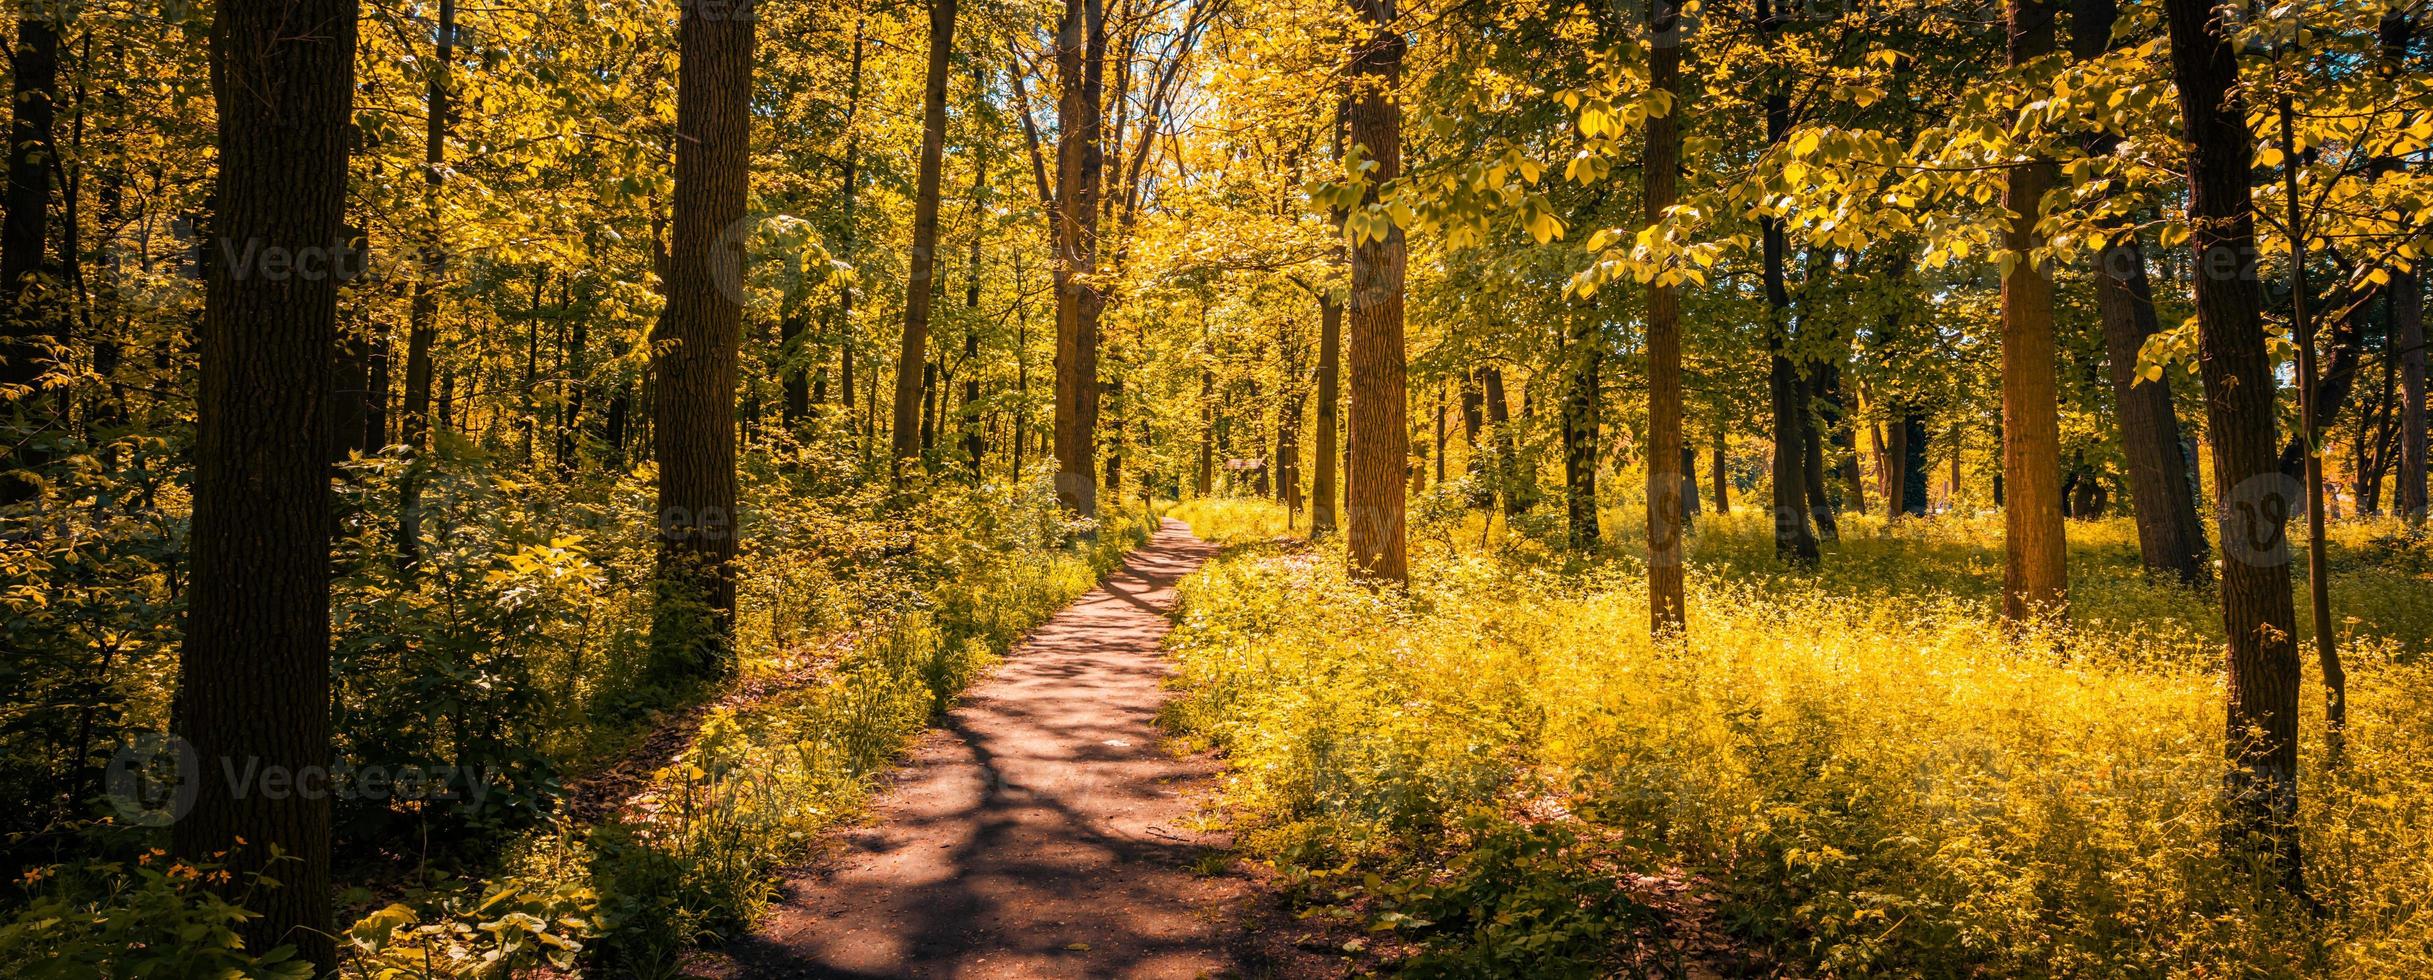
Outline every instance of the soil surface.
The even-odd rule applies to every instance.
[[[1246,923],[1261,918],[1254,888],[1224,855],[1227,842],[1200,817],[1218,763],[1205,757],[1178,757],[1163,747],[1155,718],[1166,696],[1160,641],[1169,628],[1175,583],[1215,551],[1170,520],[1108,580],[1036,630],[919,745],[874,805],[873,824],[846,832],[836,858],[783,884],[778,902],[752,936],[727,944],[697,969],[722,977],[1193,977],[1272,973],[1272,964],[1244,971],[1234,951],[1246,948]]]

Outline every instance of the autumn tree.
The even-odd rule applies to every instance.
[[[1353,8],[1368,24],[1371,33],[1355,42],[1350,74],[1354,90],[1347,119],[1351,152],[1363,166],[1365,221],[1352,227],[1351,280],[1348,307],[1350,392],[1347,541],[1353,565],[1364,576],[1397,583],[1407,578],[1404,521],[1408,442],[1403,312],[1406,248],[1403,230],[1376,206],[1379,188],[1401,173],[1401,108],[1396,98],[1407,44],[1394,25],[1397,16],[1392,0],[1353,0]]]
[[[2256,261],[2255,215],[2249,182],[2256,155],[2226,11],[2205,0],[2165,0],[2171,60],[2188,146],[2188,214],[2195,259],[2194,287],[2224,563],[2218,593],[2228,647],[2228,699],[2225,746],[2230,768],[2224,791],[2233,818],[2227,829],[2230,844],[2241,850],[2262,849],[2291,888],[2302,888],[2302,868],[2294,819],[2298,792],[2298,691],[2300,684],[2286,521],[2293,495],[2277,466],[2275,384],[2266,345]]]
[[[330,801],[328,792],[276,792],[232,784],[223,771],[246,766],[308,788],[315,772],[325,781],[331,764],[330,553],[333,529],[324,413],[335,352],[357,19],[355,0],[227,0],[219,6],[212,34],[219,164],[202,330],[188,608],[172,727],[191,747],[192,812],[173,829],[175,851],[183,857],[277,880],[278,886],[241,889],[258,916],[243,926],[251,948],[291,945],[320,972],[336,969],[329,874]]]
[[[2003,472],[2006,480],[2004,617],[2015,622],[2057,614],[2066,600],[2066,560],[2059,476],[2059,411],[2056,392],[2055,341],[2051,268],[2038,227],[2043,215],[2043,198],[2054,182],[2055,165],[2048,159],[2019,160],[2008,171],[2003,205],[2010,215],[2004,241],[2002,303]],[[2054,51],[2055,10],[2049,0],[2007,0],[2008,53],[2013,70],[2033,69]]]
[[[893,405],[892,449],[899,477],[905,461],[919,457],[923,448],[919,439],[920,403],[928,343],[930,312],[934,295],[943,148],[946,123],[946,103],[956,6],[954,0],[930,0],[928,5],[930,32],[910,263]]]
[[[686,4],[678,24],[679,55],[674,193],[665,287],[666,305],[652,336],[652,366],[657,386],[653,435],[658,467],[658,521],[661,550],[659,611],[653,626],[654,669],[674,680],[721,670],[732,628],[735,587],[732,563],[737,551],[736,394],[751,131],[750,105],[755,18],[750,6]]]
[[[1688,472],[1695,459],[1685,446],[1682,425],[1681,333],[1678,285],[1661,272],[1651,280],[1647,303],[1648,398],[1647,503],[1648,567],[1652,629],[1659,636],[1681,632],[1685,621],[1684,540],[1687,528],[1683,487],[1694,487]],[[1648,226],[1660,225],[1675,202],[1680,143],[1677,104],[1666,104],[1647,118],[1641,192]],[[1650,0],[1649,88],[1663,103],[1673,103],[1679,86],[1682,32],[1679,0]]]

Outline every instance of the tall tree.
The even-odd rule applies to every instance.
[[[2011,165],[2003,205],[2010,214],[2003,255],[2002,318],[2003,472],[2010,493],[2005,505],[2005,579],[2003,613],[2013,623],[2058,614],[2066,600],[2066,559],[2060,481],[2056,348],[2050,263],[2037,254],[2046,244],[2037,227],[2042,218],[2042,199],[2054,183],[2056,167],[2051,160],[2040,157]],[[2055,49],[2055,10],[2050,0],[2007,0],[2008,58],[2013,70],[2028,68]]]
[[[211,43],[219,161],[202,327],[188,608],[172,727],[191,747],[193,810],[173,827],[173,848],[189,860],[223,862],[240,874],[259,871],[280,885],[241,890],[259,916],[243,926],[249,947],[258,952],[289,943],[321,972],[335,971],[329,864],[330,805],[327,793],[247,791],[219,774],[242,767],[302,784],[330,767],[330,587],[333,523],[324,417],[336,344],[337,277],[327,274],[341,252],[358,12],[356,0],[224,0],[217,9]],[[295,275],[247,265],[276,255]]]
[[[1351,248],[1348,350],[1351,376],[1348,471],[1348,544],[1353,567],[1366,577],[1395,582],[1407,579],[1405,521],[1408,438],[1404,320],[1406,243],[1401,229],[1390,222],[1356,238]],[[1398,91],[1407,43],[1393,24],[1397,17],[1393,0],[1352,0],[1353,9],[1369,24],[1369,35],[1356,41],[1349,73],[1354,89],[1348,117],[1348,138],[1354,150],[1376,166],[1366,174],[1364,204],[1377,203],[1382,186],[1401,174],[1401,114]]]
[[[1313,538],[1337,530],[1338,475],[1341,354],[1344,305],[1330,287],[1316,290],[1321,312],[1315,393],[1316,398],[1310,534]],[[1340,160],[1344,151],[1345,129],[1349,121],[1349,100],[1338,100],[1330,126],[1332,154]],[[1349,250],[1339,246],[1330,250],[1330,260],[1339,267],[1349,262]],[[1345,212],[1332,208],[1332,226],[1341,229]]]
[[[1098,231],[1103,180],[1102,101],[1106,38],[1101,0],[1067,0],[1057,37],[1056,56],[1060,83],[1056,205],[1053,209],[1057,255],[1057,340],[1054,454],[1059,464],[1055,487],[1062,507],[1082,517],[1096,517],[1096,463],[1100,391],[1097,370],[1102,285],[1098,281]]]
[[[434,58],[426,70],[426,104],[423,239],[419,247],[420,270],[410,289],[407,356],[398,440],[412,453],[420,454],[432,426],[431,403],[438,308],[438,280],[444,270],[440,192],[445,180],[446,147],[452,115],[451,74],[456,36],[456,0],[439,0],[434,35]],[[401,563],[410,567],[419,559],[421,473],[411,465],[400,483],[400,504],[396,546]]]
[[[2211,580],[2211,554],[2197,511],[2196,497],[2169,386],[2160,379],[2146,379],[2139,371],[2140,351],[2159,328],[2145,253],[2133,230],[2123,222],[2098,253],[2093,276],[2105,346],[2109,381],[2114,393],[2142,561],[2148,570],[2194,586]],[[2074,0],[2071,51],[2075,59],[2093,60],[2112,48],[2117,0]],[[2111,133],[2094,133],[2085,140],[2089,156],[2110,156],[2121,140]]]
[[[1696,459],[1684,443],[1682,424],[1681,330],[1678,287],[1660,272],[1649,288],[1647,317],[1649,435],[1647,449],[1647,507],[1648,565],[1652,629],[1658,637],[1679,633],[1685,626],[1684,537],[1686,530],[1685,489],[1694,501],[1694,482],[1689,472]],[[1676,200],[1679,162],[1679,118],[1675,111],[1680,72],[1682,34],[1679,0],[1650,0],[1651,41],[1648,86],[1668,103],[1648,118],[1642,172],[1642,193],[1647,225],[1658,226]]]
[[[2296,493],[2277,468],[2275,386],[2261,311],[2263,301],[2255,264],[2255,216],[2249,183],[2255,152],[2232,41],[2236,28],[2211,0],[2165,0],[2172,65],[2188,145],[2189,219],[2195,256],[2195,291],[2201,370],[2206,395],[2224,561],[2218,593],[2227,640],[2226,801],[2232,815],[2225,838],[2234,849],[2268,856],[2287,887],[2303,888],[2303,873],[2295,816],[2298,792],[2298,697],[2300,673],[2285,521]]]
[[[1567,543],[1574,549],[1593,550],[1601,539],[1597,508],[1596,468],[1598,464],[1601,415],[1603,346],[1600,311],[1591,303],[1582,302],[1569,309],[1564,397],[1562,407]]]
[[[63,4],[31,2],[22,5],[12,57],[11,114],[6,160],[5,218],[0,220],[0,397],[9,409],[27,421],[29,432],[9,469],[38,464],[45,454],[30,449],[38,441],[29,431],[39,426],[41,394],[35,389],[58,342],[58,318],[46,309],[40,282],[45,263],[53,174],[58,165],[53,137],[61,40],[54,20],[73,9]],[[29,499],[38,492],[38,483],[29,473],[0,474],[0,503]]]
[[[2394,271],[2389,287],[2391,341],[2400,359],[2399,457],[2395,500],[2399,513],[2412,522],[2423,522],[2428,514],[2428,468],[2427,365],[2422,260],[2405,271]],[[2415,36],[2414,18],[2409,11],[2395,8],[2385,14],[2380,24],[2383,72],[2395,77],[2404,74],[2410,46]]]
[[[726,664],[736,587],[732,565],[737,550],[736,397],[751,128],[750,101],[755,22],[748,6],[686,4],[680,16],[675,171],[665,308],[652,334],[652,367],[656,381],[652,433],[658,468],[660,559],[658,612],[653,623],[653,669],[663,677],[685,679],[715,672]]]
[[[1791,300],[1787,280],[1788,242],[1781,217],[1768,216],[1761,219],[1762,280],[1768,311],[1769,395],[1773,433],[1772,494],[1775,522],[1774,544],[1778,559],[1791,564],[1813,564],[1822,555],[1810,522],[1805,473],[1808,418],[1804,385],[1790,351],[1789,320]],[[1779,147],[1791,127],[1792,110],[1782,82],[1775,82],[1764,98],[1767,144]],[[1756,0],[1759,25],[1769,38],[1782,30],[1786,0]]]
[[[956,0],[929,0],[929,45],[924,98],[922,141],[919,152],[906,304],[897,367],[893,409],[892,450],[899,479],[904,461],[920,456],[924,442],[919,438],[920,410],[926,380],[934,377],[926,363],[930,314],[934,295],[942,162],[953,28]]]

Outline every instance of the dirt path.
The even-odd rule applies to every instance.
[[[1039,628],[920,745],[875,806],[875,824],[851,832],[831,866],[784,884],[778,905],[754,934],[721,950],[731,960],[710,971],[729,977],[1193,977],[1231,973],[1247,886],[1236,877],[1198,873],[1221,841],[1194,831],[1195,799],[1217,768],[1207,759],[1170,757],[1154,724],[1166,668],[1158,644],[1168,628],[1174,584],[1215,550],[1170,520],[1107,581]]]

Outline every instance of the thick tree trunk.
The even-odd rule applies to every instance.
[[[2168,384],[2160,380],[2147,381],[2137,371],[2142,345],[2158,328],[2144,254],[2133,238],[2124,237],[2099,252],[2096,289],[2106,344],[2110,380],[2121,422],[2123,445],[2143,561],[2147,569],[2195,586],[2211,580],[2211,551],[2203,532]]]
[[[2056,345],[2049,264],[2033,254],[2045,244],[2037,229],[2044,195],[2054,182],[2055,166],[2041,159],[2010,167],[2004,205],[2012,215],[2005,241],[2007,269],[2003,273],[2003,469],[2011,494],[2006,506],[2004,617],[2013,623],[2061,615],[2067,598],[2065,535],[2059,484],[2059,414],[2055,363]],[[2006,0],[2010,63],[2016,68],[2053,52],[2055,10],[2047,0]]]
[[[60,322],[41,296],[40,277],[43,271],[56,149],[53,144],[60,42],[54,20],[67,8],[51,4],[31,4],[17,22],[17,42],[12,54],[12,114],[9,132],[4,220],[0,220],[0,391],[0,409],[23,418],[28,432],[44,426],[44,398],[34,387],[54,358]],[[0,503],[29,500],[38,493],[39,481],[30,474],[0,476]],[[8,464],[9,469],[38,467],[49,456],[21,435],[11,440],[21,445]]]
[[[917,165],[911,252],[909,256],[905,314],[897,360],[892,447],[897,478],[901,479],[904,461],[918,457],[932,439],[930,426],[921,422],[921,405],[935,379],[934,369],[927,364],[929,323],[934,293],[946,103],[956,9],[955,0],[928,0],[929,40],[921,142]]]
[[[1648,381],[1647,524],[1651,629],[1659,637],[1681,633],[1685,624],[1684,540],[1691,512],[1695,510],[1694,454],[1685,446],[1682,429],[1681,326],[1677,286],[1660,280],[1650,284],[1647,314]],[[1650,228],[1659,224],[1676,199],[1679,158],[1679,107],[1648,118],[1641,180],[1645,220]],[[1682,35],[1679,23],[1679,0],[1650,0],[1652,45],[1650,52],[1649,90],[1678,96]]]
[[[335,971],[329,863],[330,806],[327,793],[262,791],[268,782],[237,786],[221,774],[237,770],[308,787],[331,767],[329,587],[333,521],[323,421],[336,336],[336,276],[267,276],[238,265],[246,254],[332,259],[342,242],[357,16],[355,0],[222,0],[212,32],[213,87],[219,120],[219,173],[202,332],[191,544],[192,579],[172,727],[187,742],[192,809],[171,831],[176,853],[189,861],[227,864],[239,877],[259,870],[278,887],[233,887],[260,916],[241,926],[251,952],[290,944],[321,973]]]
[[[667,304],[653,337],[653,440],[659,466],[660,592],[652,639],[654,672],[679,681],[722,672],[730,657],[735,586],[732,564],[737,550],[736,398],[741,319],[739,288],[750,163],[750,102],[755,22],[702,5],[686,5],[680,18],[676,157]]]
[[[2255,144],[2247,123],[2230,24],[2210,0],[2165,0],[2172,59],[2189,148],[2189,215],[2197,266],[2195,285],[2201,367],[2207,399],[2224,564],[2218,593],[2227,637],[2228,701],[2224,750],[2231,765],[2224,792],[2233,817],[2225,831],[2229,847],[2268,855],[2291,890],[2303,889],[2303,870],[2295,818],[2298,790],[2298,697],[2300,673],[2285,521],[2297,492],[2277,470],[2275,385],[2262,322],[2250,180]]]
[[[1348,546],[1352,567],[1363,577],[1397,583],[1407,579],[1405,521],[1408,439],[1404,321],[1405,240],[1402,228],[1390,226],[1384,236],[1352,244],[1348,347],[1351,377],[1348,476]],[[1372,30],[1355,51],[1350,73],[1358,81],[1348,117],[1349,140],[1377,166],[1367,174],[1369,187],[1364,204],[1377,201],[1379,186],[1400,176],[1402,108],[1397,100],[1406,43],[1395,27],[1394,0],[1351,0]]]
[[[1055,488],[1063,508],[1082,517],[1096,517],[1099,398],[1098,361],[1098,320],[1104,297],[1096,280],[1100,202],[1103,180],[1102,101],[1105,36],[1101,0],[1067,0],[1057,39],[1056,55],[1062,87],[1059,103],[1058,190],[1055,212],[1057,255],[1057,341],[1054,452],[1059,465]]]

